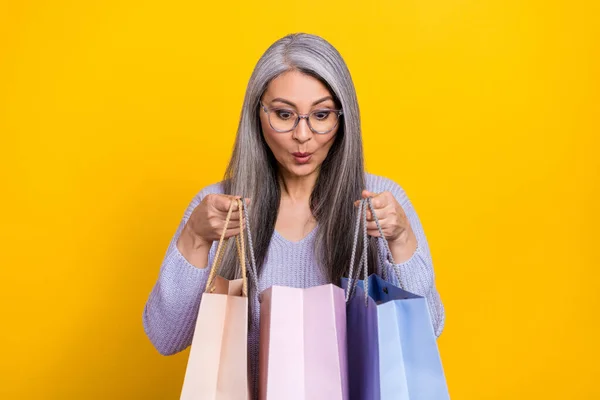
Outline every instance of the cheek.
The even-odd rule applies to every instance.
[[[283,146],[283,142],[286,136],[274,131],[270,126],[267,120],[261,117],[260,120],[263,135],[267,144],[276,157],[280,150]]]
[[[336,134],[334,133],[335,134],[327,135],[327,137],[323,137],[323,138],[319,137],[319,145],[324,156],[326,156],[336,139]]]

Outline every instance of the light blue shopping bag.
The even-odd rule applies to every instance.
[[[406,291],[391,284],[377,275],[370,275],[365,281],[353,276],[351,267],[350,279],[342,278],[342,286],[347,292],[347,333],[350,392],[350,400],[449,400],[449,395],[427,302],[425,298]],[[363,252],[363,260],[360,264],[357,275],[366,271],[366,252]],[[358,210],[364,209],[366,215],[367,199]],[[355,240],[359,234],[355,233]]]

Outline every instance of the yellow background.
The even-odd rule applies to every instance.
[[[159,356],[143,333],[141,314],[169,241],[191,197],[204,186],[220,179],[230,154],[246,84],[256,61],[272,42],[290,32],[302,31],[322,35],[341,51],[354,77],[362,114],[368,171],[393,178],[406,189],[420,216],[431,246],[439,289],[447,311],[447,327],[439,342],[452,399],[599,399],[598,290],[600,199],[600,59],[598,1],[442,0],[282,2],[120,1],[16,1],[0,2],[0,140],[1,158],[0,399],[178,399],[188,352],[170,357]]]

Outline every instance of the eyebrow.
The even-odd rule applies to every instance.
[[[293,107],[298,107],[294,103],[288,100],[281,98],[276,98],[270,101],[273,102],[281,102],[289,105]],[[323,102],[327,100],[332,100],[333,102],[333,98],[330,96],[326,96],[314,102],[313,102],[311,106],[313,106]]]

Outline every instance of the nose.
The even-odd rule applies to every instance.
[[[293,138],[302,144],[306,142],[312,138],[313,133],[310,129],[308,125],[308,118],[300,118],[300,120],[294,131]]]

